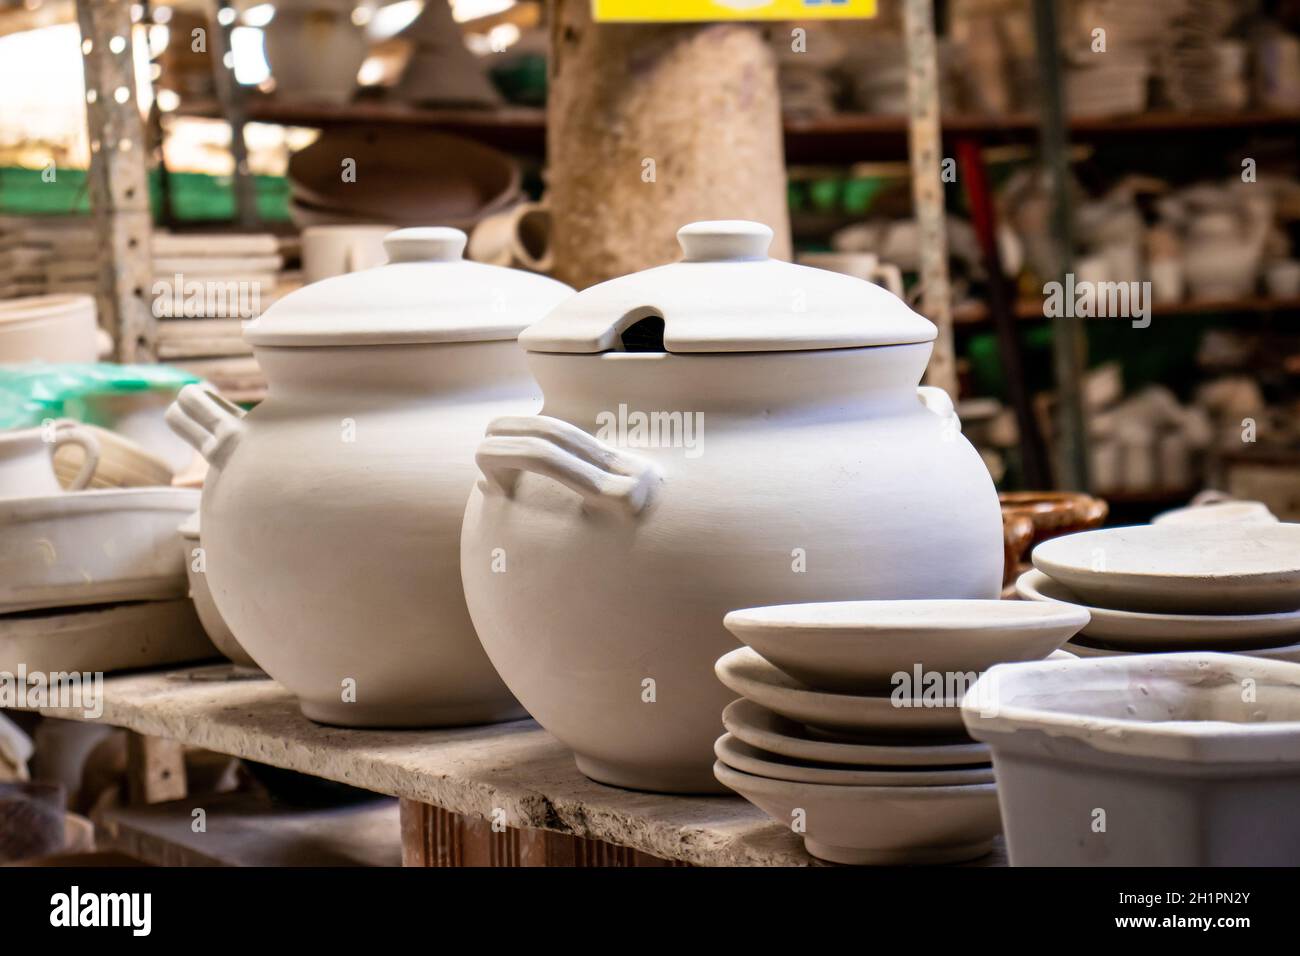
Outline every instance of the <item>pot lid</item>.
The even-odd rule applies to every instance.
[[[774,233],[765,224],[743,221],[705,221],[684,226],[677,234],[685,257],[682,261],[600,283],[570,298],[519,337],[521,345],[533,352],[665,351],[683,353],[805,350],[907,344],[933,341],[938,329],[885,288],[857,278],[768,258],[767,251]]]
[[[468,261],[462,257],[468,237],[460,230],[442,227],[397,229],[383,239],[389,262],[379,267],[321,280],[286,295],[244,328],[244,339],[254,346],[331,346],[447,343],[509,340],[573,293],[570,287],[545,276]]]

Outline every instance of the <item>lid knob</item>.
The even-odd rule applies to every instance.
[[[677,237],[684,252],[686,261],[741,261],[767,258],[767,252],[773,237],[773,229],[761,223],[739,220],[693,222],[678,230]]]
[[[401,229],[388,233],[382,241],[390,263],[415,262],[460,261],[467,243],[467,236],[462,230],[448,227],[416,227]]]

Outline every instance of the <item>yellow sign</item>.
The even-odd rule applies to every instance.
[[[868,19],[876,16],[877,0],[592,0],[595,20],[602,22],[672,22],[746,20]]]

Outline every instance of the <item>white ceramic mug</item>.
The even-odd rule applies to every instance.
[[[302,232],[302,267],[304,283],[312,283],[330,277],[363,270],[384,264],[387,260],[382,241],[395,227],[387,225],[323,225],[309,227]]]
[[[863,252],[809,252],[798,255],[798,260],[800,264],[848,275],[883,286],[900,298],[905,297],[901,270],[895,265],[881,262],[876,254]]]
[[[83,490],[92,480],[99,461],[100,451],[98,440],[88,430],[72,422],[50,422],[46,427],[26,429],[0,433],[0,497],[32,497],[61,494],[62,490],[53,467],[53,454],[61,445],[70,443],[81,446],[85,453],[82,466],[67,490]]]

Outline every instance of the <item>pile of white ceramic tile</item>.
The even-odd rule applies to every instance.
[[[967,689],[993,664],[1070,657],[1056,650],[1088,621],[1087,613],[1075,607],[996,600],[897,600],[785,605],[732,611],[723,624],[746,645],[721,657],[714,668],[721,683],[742,696],[722,713],[726,732],[715,744],[717,779],[802,836],[809,854],[838,863],[878,865],[951,862],[974,859],[988,853],[1000,828],[997,796],[988,748],[967,737],[960,708]]]

